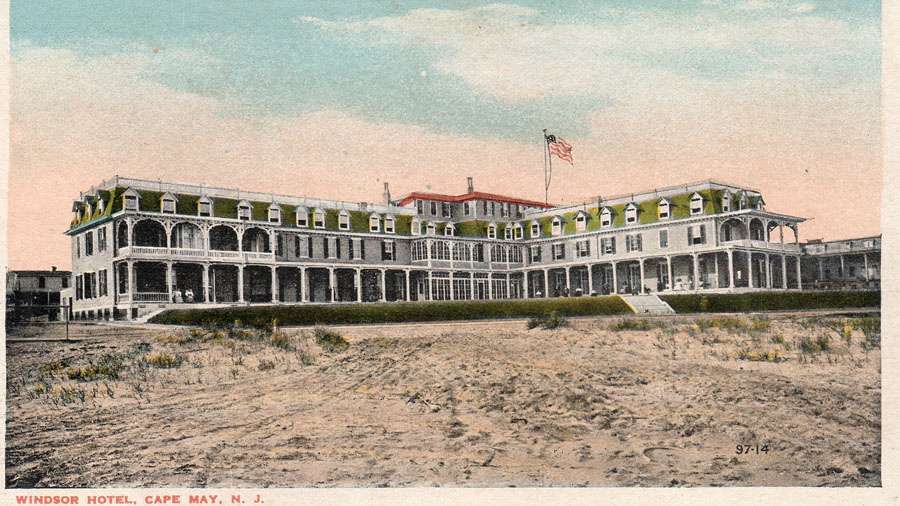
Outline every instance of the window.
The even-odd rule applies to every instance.
[[[580,212],[576,215],[575,222],[576,231],[581,232],[586,231],[587,216],[585,212]]]
[[[161,197],[161,209],[162,213],[170,214],[174,214],[176,210],[176,201],[174,197],[171,193],[167,193]]]
[[[304,257],[308,256],[308,244],[309,240],[307,236],[299,236],[295,236],[294,244],[295,254],[296,257]]]
[[[659,247],[662,248],[667,248],[668,246],[668,230],[666,229],[661,229],[663,230],[659,230]]]
[[[586,257],[590,256],[590,240],[586,239],[582,240],[576,242],[575,246],[576,252],[576,256],[580,258]]]
[[[465,216],[469,216],[471,213],[471,206],[469,202],[465,202],[464,205],[464,214]]]
[[[361,251],[361,244],[362,240],[359,238],[352,238],[350,245],[350,257],[354,260],[362,260]]]
[[[517,223],[516,223],[513,228],[514,234],[514,238],[518,240],[523,238],[523,228],[521,224]]]
[[[562,221],[559,217],[553,216],[551,224],[551,235],[556,236],[561,235],[562,231]]]
[[[442,208],[442,216],[445,217],[450,217],[451,215],[451,207],[449,203],[445,202],[441,204]]]
[[[296,217],[296,225],[299,227],[304,227],[304,228],[308,227],[309,214],[308,210],[304,207],[298,207],[295,209]]]
[[[447,236],[455,236],[455,226],[451,223],[449,223],[445,225],[444,230],[444,235]]]
[[[394,242],[391,240],[382,241],[382,261],[395,261],[394,248]]]
[[[670,202],[666,199],[661,199],[658,204],[658,217],[660,220],[664,219],[668,219],[670,216]]]
[[[391,215],[387,215],[384,220],[384,232],[390,234],[395,233],[395,218]]]
[[[77,236],[75,241],[76,257],[79,258],[81,257],[81,237]]]
[[[427,226],[426,227],[426,234],[429,235],[435,235],[436,233],[436,226],[434,222],[428,222]]]
[[[531,223],[530,237],[532,238],[536,238],[540,237],[540,225],[538,221],[534,219]]]
[[[369,220],[369,228],[370,232],[380,232],[380,224],[381,220],[379,215],[375,214],[371,214]]]
[[[609,208],[604,207],[601,212],[600,219],[601,227],[607,227],[611,226],[612,222],[612,213]]]
[[[426,245],[424,241],[419,241],[413,243],[411,250],[411,260],[416,261],[425,260],[427,257],[427,252]]]
[[[341,230],[350,230],[350,217],[349,213],[345,210],[341,210],[338,215],[338,228]]]
[[[532,263],[537,263],[541,262],[542,258],[542,251],[541,246],[535,245],[530,247],[530,257]]]
[[[642,234],[630,234],[626,236],[626,252],[637,252],[642,251]]]
[[[522,263],[522,257],[523,255],[522,248],[518,247],[513,247],[509,249],[509,261],[513,263]]]
[[[241,220],[250,220],[251,216],[251,206],[247,201],[243,201],[238,204],[238,218]]]
[[[123,206],[125,210],[134,211],[139,210],[139,197],[136,191],[129,189],[123,195]]]
[[[638,220],[638,208],[636,204],[630,203],[625,209],[625,220],[626,224],[635,224]]]
[[[496,213],[496,203],[492,201],[491,203],[490,201],[490,212],[491,216],[494,216]]]
[[[416,200],[417,213],[421,215],[422,214],[424,214],[424,202],[420,200]]]
[[[93,253],[93,232],[88,231],[85,235],[85,256],[91,256]]]
[[[500,208],[501,216],[502,217],[506,217],[509,213],[509,204],[507,203],[502,203]]]
[[[98,278],[98,295],[102,297],[108,295],[108,281],[107,270],[103,269],[98,272],[99,277]]]
[[[430,203],[430,213],[432,216],[436,216],[437,214],[437,203],[433,201],[431,202]]]
[[[504,229],[504,239],[509,240],[513,239],[512,238],[512,225],[508,223]]]
[[[690,203],[690,215],[698,215],[703,213],[703,197],[698,193],[694,193],[691,198]]]
[[[283,236],[279,234],[276,237],[276,253],[275,251],[276,256],[284,256],[284,243]]]
[[[62,288],[69,288],[69,277],[62,277],[61,280],[62,284]]]
[[[706,244],[706,232],[705,225],[701,224],[702,225],[690,226],[687,228],[688,240],[688,244],[691,245]]]
[[[470,244],[458,242],[453,245],[452,252],[452,259],[455,261],[471,261],[471,257]]]
[[[208,217],[212,216],[212,204],[211,200],[204,196],[198,200],[198,216],[204,216]]]
[[[486,201],[482,201],[482,213],[485,215],[489,214],[488,213],[488,202]]]
[[[606,255],[610,255],[615,254],[616,250],[616,244],[615,237],[602,237],[600,241],[601,254]]]
[[[46,288],[46,279],[44,276],[40,276],[38,280],[38,288]]]
[[[473,247],[472,257],[474,262],[484,262],[484,245],[480,243],[476,243]]]
[[[281,209],[278,205],[273,203],[268,210],[268,219],[270,223],[274,223],[279,224],[281,223]]]
[[[313,214],[313,225],[315,229],[325,229],[325,212],[320,209],[316,209]]]
[[[106,227],[102,227],[97,230],[98,242],[98,252],[102,252],[106,250],[106,240],[107,236],[106,231],[107,233]]]
[[[421,234],[421,223],[419,219],[414,217],[411,221],[411,235],[412,235],[416,236]]]
[[[450,249],[448,243],[444,241],[435,241],[431,243],[431,258],[435,260],[450,260],[451,256]]]
[[[729,212],[731,209],[731,192],[725,189],[722,196],[722,212]]]
[[[487,229],[487,238],[491,239],[495,239],[496,237],[496,224],[490,223]]]
[[[764,210],[765,206],[765,202],[761,196],[758,196],[755,203],[755,206],[754,206],[756,210]]]
[[[556,243],[551,246],[552,258],[554,260],[561,260],[565,259],[565,243]]]

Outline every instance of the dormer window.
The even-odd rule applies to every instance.
[[[662,220],[670,218],[670,202],[666,199],[661,199],[658,204],[658,219]]]
[[[212,203],[210,199],[206,196],[202,196],[198,201],[198,216],[212,217]]]
[[[612,222],[612,213],[609,208],[604,207],[601,212],[600,219],[601,227],[607,227],[611,226]]]
[[[325,229],[325,212],[320,209],[316,209],[313,214],[313,225],[315,229]]]
[[[582,232],[586,230],[587,218],[586,213],[582,212],[578,212],[575,218],[575,226],[577,232]]]
[[[105,202],[101,199],[99,199],[98,202],[98,209],[99,213],[103,213],[105,209]]]
[[[691,196],[690,203],[690,213],[693,217],[693,215],[699,215],[703,213],[703,197],[699,193],[695,193]]]
[[[531,223],[530,228],[530,237],[532,238],[536,238],[540,237],[540,225],[538,221],[534,219]]]
[[[176,198],[172,193],[168,192],[161,197],[161,212],[167,214],[174,214],[176,210]]]
[[[296,219],[296,226],[306,228],[309,226],[309,212],[307,208],[300,206],[295,209]]]
[[[748,207],[747,200],[747,194],[742,191],[741,193],[740,191],[740,196],[738,202],[738,209],[745,209]]]
[[[251,215],[252,207],[250,203],[246,201],[241,201],[237,207],[238,215],[238,219],[247,221],[251,219]]]
[[[562,220],[558,217],[553,217],[551,224],[551,235],[556,236],[561,235],[562,231]]]
[[[522,225],[517,223],[518,224],[515,224],[513,229],[514,233],[514,238],[518,240],[522,239],[523,237],[523,229]]]
[[[632,224],[637,223],[638,219],[638,206],[634,203],[630,203],[625,209],[625,220],[626,224]]]
[[[395,233],[395,218],[391,215],[387,215],[384,220],[384,233],[391,234]]]
[[[447,236],[455,236],[455,226],[451,223],[449,223],[445,226],[444,231],[444,235]]]
[[[730,192],[726,190],[723,194],[721,206],[722,206],[722,212],[731,212],[731,200],[732,200]]]
[[[429,235],[435,235],[436,233],[436,226],[434,222],[428,222],[426,229],[426,234]]]
[[[417,236],[421,234],[421,223],[419,219],[414,217],[411,221],[411,235],[413,235]]]
[[[281,209],[279,205],[273,202],[268,209],[268,221],[272,223],[281,224]]]
[[[380,216],[376,214],[372,214],[369,219],[369,228],[370,232],[380,232],[381,227],[380,226]]]
[[[760,195],[757,199],[755,203],[755,209],[758,210],[764,210],[765,206],[765,202],[761,196]]]
[[[495,239],[496,237],[496,231],[497,227],[496,224],[492,223],[488,225],[487,232],[487,238],[491,239]]]
[[[139,196],[137,192],[132,189],[128,189],[123,195],[123,208],[127,211],[139,211]]]
[[[338,215],[338,226],[339,230],[350,230],[350,217],[349,213],[345,210],[341,210]]]

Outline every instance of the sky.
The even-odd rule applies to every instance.
[[[63,234],[71,218],[71,203],[82,192],[115,174],[352,201],[379,201],[385,180],[396,197],[415,190],[463,193],[466,176],[473,176],[477,190],[543,200],[543,128],[572,143],[575,166],[556,163],[550,201],[566,203],[712,178],[760,189],[770,210],[809,218],[800,228],[800,240],[844,238],[879,233],[881,184],[880,67],[880,2],[872,1],[685,0],[681,1],[546,0],[502,3],[386,0],[365,2],[97,1],[92,2],[27,0],[11,2],[11,164],[9,176],[9,262],[12,269],[70,267],[70,240]]]

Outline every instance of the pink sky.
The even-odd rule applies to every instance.
[[[474,176],[477,190],[542,200],[542,144],[434,133],[415,125],[376,123],[343,112],[324,110],[293,117],[262,119],[233,115],[231,104],[174,90],[141,78],[142,57],[79,57],[67,50],[37,49],[26,51],[14,62],[12,80],[11,165],[9,176],[9,263],[11,269],[70,268],[70,243],[64,233],[71,218],[71,202],[84,190],[113,175],[179,181],[353,201],[381,199],[381,181],[390,181],[394,196],[416,190],[464,192],[466,175]],[[800,228],[800,240],[879,234],[881,178],[879,104],[852,87],[808,93],[801,89],[776,94],[764,93],[767,82],[749,83],[745,90],[691,89],[675,99],[656,99],[651,90],[641,90],[592,115],[589,135],[567,139],[574,145],[575,167],[557,163],[551,201],[563,203],[711,178],[761,189],[770,210],[809,218]],[[765,103],[753,98],[767,95]]]

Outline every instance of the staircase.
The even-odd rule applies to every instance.
[[[674,315],[675,311],[665,302],[655,295],[619,295],[636,314],[653,315]]]

